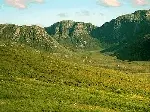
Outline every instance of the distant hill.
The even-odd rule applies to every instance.
[[[121,16],[117,17],[119,18],[114,19],[109,22],[107,22],[100,27],[97,27],[95,31],[94,29],[92,33],[93,35],[93,36],[97,38],[103,42],[110,44],[128,43],[134,41],[134,39],[138,39],[145,35],[150,33],[149,27],[150,29],[150,10],[140,10],[135,12],[134,13]]]
[[[0,24],[0,40],[8,41],[17,42],[28,45],[28,46],[41,50],[53,52],[59,52],[66,51],[66,49],[60,45],[59,44],[58,42],[49,35],[47,33],[44,29],[45,28],[38,27],[40,26],[32,25],[34,26],[30,26],[22,25],[24,26],[19,26],[12,24]]]
[[[100,42],[104,43],[107,47],[103,52],[115,52],[116,55],[117,53],[118,58],[122,59],[137,60],[149,60],[150,58],[148,55],[150,54],[150,50],[147,48],[145,47],[150,47],[149,41],[150,40],[146,38],[149,37],[150,31],[150,10],[140,10],[130,14],[124,15],[112,20],[111,21],[106,23],[100,27],[98,27],[92,32],[92,36],[100,40]],[[142,52],[144,52],[144,56],[143,54]]]
[[[95,38],[92,37],[91,34],[92,31],[97,28],[97,27],[93,25],[90,23],[79,22],[75,22],[70,20],[63,20],[65,21],[61,21],[56,23],[49,27],[46,27],[45,29],[48,33],[49,34],[55,39],[62,45],[72,50],[91,50],[100,49],[100,45],[99,41]]]

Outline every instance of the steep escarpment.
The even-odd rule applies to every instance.
[[[63,20],[65,21],[61,21],[56,23],[49,27],[46,27],[45,29],[48,33],[49,35],[53,36],[53,38],[57,40],[59,43],[67,48],[71,49],[72,50],[92,50],[99,49],[100,47],[99,41],[95,38],[94,39],[91,35],[91,33],[95,28],[96,30],[96,26],[95,26],[90,23],[79,22],[75,22],[70,20]]]
[[[95,37],[102,41],[103,42],[110,44],[124,43],[128,43],[140,38],[146,34],[149,34],[150,32],[149,27],[150,29],[150,10],[140,10],[130,14],[124,15],[112,20],[111,21],[104,24],[100,27],[99,27],[95,30],[92,32],[94,37]]]
[[[104,43],[103,45],[107,48],[101,52],[111,52],[111,54],[117,54],[118,58],[122,59],[133,60],[146,60],[150,59],[148,56],[150,52],[150,50],[146,48],[150,46],[148,43],[149,43],[149,39],[147,39],[147,35],[149,38],[150,30],[150,10],[140,10],[130,14],[124,15],[112,20],[111,21],[106,23],[100,27],[96,28],[92,33],[92,36],[100,40],[100,42]],[[146,53],[145,51],[146,49]],[[144,52],[144,56],[143,54]]]
[[[61,45],[60,46],[58,42],[49,35],[47,33],[44,29],[45,28],[38,27],[40,26],[32,25],[34,26],[30,26],[22,25],[24,26],[19,26],[12,24],[1,24],[0,27],[0,40],[7,41],[5,40],[9,41],[18,42],[22,44],[25,44],[29,46],[40,50],[44,50],[54,52],[66,51],[65,50]]]

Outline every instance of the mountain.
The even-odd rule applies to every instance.
[[[90,23],[79,22],[75,22],[70,20],[63,20],[65,21],[61,21],[56,23],[49,27],[45,27],[45,29],[48,33],[50,35],[55,39],[59,42],[57,43],[59,43],[67,48],[71,49],[72,50],[91,50],[100,49],[100,45],[99,41],[95,38],[94,39],[91,35],[91,33],[95,28],[96,30],[96,26],[95,26]]]
[[[149,27],[148,11],[138,11],[132,14],[121,16],[110,22],[105,24],[101,27],[97,27],[87,23],[68,21],[61,21],[47,28],[42,28],[38,26],[19,26],[11,24],[0,24],[0,112],[29,112],[33,111],[38,112],[150,112],[150,77],[150,62],[134,62],[122,61],[110,56],[103,54],[99,52],[100,48],[104,49],[100,52],[109,52],[114,55],[123,60],[125,59],[136,60],[150,60],[150,38]],[[137,16],[137,22],[131,21],[131,15]],[[72,52],[70,50],[77,51],[81,50],[85,52]],[[120,21],[117,26],[113,21]],[[138,29],[133,28],[137,23]],[[67,54],[71,53],[71,55]]]
[[[38,26],[35,25],[31,26],[19,26],[11,24],[1,24],[0,27],[0,36],[2,40],[8,39],[12,41],[22,43],[28,45],[37,49],[41,49],[46,51],[55,52],[59,52],[82,51],[98,51],[116,56],[120,59],[125,60],[150,60],[150,55],[149,57],[150,52],[149,48],[150,46],[149,42],[150,28],[150,10],[139,10],[131,14],[127,14],[122,16],[120,16],[115,19],[114,19],[109,22],[107,22],[100,27],[95,26],[90,23],[78,22],[73,21],[69,20],[66,20],[55,23],[49,27],[42,28]]]
[[[149,34],[150,32],[149,27],[150,29],[150,10],[140,10],[131,14],[127,14],[122,16],[117,17],[119,18],[114,19],[109,22],[107,22],[100,27],[96,27],[98,28],[92,32],[94,37],[95,37],[102,41],[103,42],[110,44],[128,43],[140,38],[146,34]]]
[[[148,55],[150,54],[150,50],[146,47],[150,47],[149,41],[150,27],[150,10],[140,10],[130,14],[124,15],[112,20],[111,21],[106,23],[100,27],[98,27],[92,32],[92,36],[100,40],[100,42],[104,43],[104,44],[107,49],[101,52],[112,52],[116,55],[117,53],[118,58],[122,59],[133,60],[146,60],[150,59],[150,58]],[[145,52],[143,57],[143,53],[141,52]],[[138,56],[135,55],[139,54],[138,55]],[[146,53],[145,51],[146,49]]]
[[[41,50],[53,52],[59,52],[66,51],[66,49],[60,45],[59,44],[58,42],[49,35],[48,36],[47,32],[44,30],[45,29],[38,26],[34,25],[33,26],[29,26],[23,25],[24,26],[19,26],[12,24],[0,24],[0,39],[1,41],[5,41],[8,40],[6,41],[18,42],[22,44],[25,44],[31,47]]]
[[[149,60],[150,58],[149,56],[148,56],[150,52],[148,48],[145,47],[149,47],[149,44],[148,45],[144,43],[149,43],[149,40],[144,38],[150,35],[150,10],[138,10],[131,14],[127,14],[122,16],[120,16],[115,19],[114,19],[109,22],[107,22],[100,27],[95,26],[89,23],[77,22],[72,21],[70,20],[66,20],[58,22],[49,27],[45,27],[45,29],[49,35],[55,39],[61,45],[68,49],[75,51],[81,50],[86,51],[84,50],[88,51],[101,50],[101,53],[105,53],[117,56],[119,59],[126,60]]]

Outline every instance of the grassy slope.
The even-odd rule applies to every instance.
[[[36,111],[46,111],[61,111],[59,112],[76,111],[111,112],[115,111],[128,112],[148,112],[150,111],[149,107],[150,105],[149,101],[150,97],[150,75],[145,72],[149,72],[149,63],[136,62],[132,63],[118,61],[114,59],[109,58],[105,56],[100,56],[95,53],[80,54],[74,56],[64,55],[64,57],[60,54],[50,54],[38,51],[29,47],[17,44],[7,44],[3,42],[0,46],[0,108],[1,112],[5,112]],[[141,64],[145,67],[134,69],[128,69],[130,67],[135,66],[140,67]],[[127,72],[125,72],[123,65],[127,66]],[[138,69],[140,73],[143,69],[143,73],[142,75],[138,73]],[[120,64],[119,69],[115,64]],[[108,63],[110,64],[108,66],[104,66]],[[95,63],[93,62],[98,61]]]

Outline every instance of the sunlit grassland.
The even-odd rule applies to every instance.
[[[36,50],[31,48],[24,45],[1,42],[0,49],[0,108],[1,112],[20,112],[35,111],[39,112],[43,111],[46,112],[50,111],[63,112],[68,112],[75,111],[82,112],[87,111],[92,112],[150,112],[150,71],[150,62],[130,62],[117,60],[116,58],[100,54],[98,51],[94,52],[81,53],[75,54],[71,54],[48,53]]]

